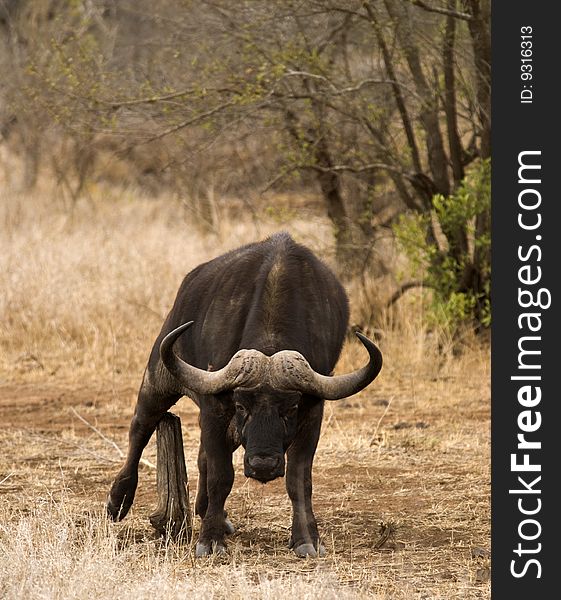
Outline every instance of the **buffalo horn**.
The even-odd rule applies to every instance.
[[[268,357],[256,350],[240,350],[234,355],[226,366],[219,370],[212,372],[197,368],[182,360],[173,350],[173,346],[178,337],[192,325],[194,321],[190,321],[171,331],[162,341],[160,345],[160,356],[163,363],[170,373],[186,388],[200,394],[215,394],[241,386],[248,387],[256,386],[262,381],[264,373],[267,367]]]
[[[315,372],[306,360],[300,353],[292,351],[282,351],[272,356],[271,374],[274,386],[281,388],[298,390],[327,400],[338,400],[352,395],[362,390],[375,379],[382,367],[382,354],[375,344],[360,332],[355,333],[369,353],[369,362],[364,367],[351,373],[337,376],[326,376]]]
[[[186,388],[200,394],[214,394],[240,387],[251,388],[265,383],[278,390],[292,390],[310,394],[328,400],[338,400],[352,395],[362,390],[376,378],[382,366],[382,354],[374,343],[361,333],[356,332],[357,336],[368,351],[370,359],[367,365],[349,374],[334,376],[327,376],[315,372],[301,353],[288,350],[278,352],[270,357],[257,350],[239,350],[231,359],[227,365],[218,371],[210,372],[193,366],[179,358],[173,350],[173,346],[178,337],[192,325],[193,320],[173,330],[160,343],[160,356],[163,363],[170,373]]]

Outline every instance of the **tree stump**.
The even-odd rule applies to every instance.
[[[156,509],[150,516],[150,521],[152,525],[162,536],[174,539],[190,541],[192,533],[192,515],[189,502],[189,496],[188,479],[184,453],[180,418],[172,413],[167,412],[160,421],[157,427],[157,482],[158,504]]]

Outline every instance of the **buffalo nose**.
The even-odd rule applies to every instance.
[[[279,465],[280,459],[279,457],[274,457],[252,456],[248,461],[251,468],[257,471],[263,472],[264,471],[272,471]]]

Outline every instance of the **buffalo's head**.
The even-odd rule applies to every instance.
[[[274,390],[267,385],[260,385],[253,388],[237,388],[233,393],[235,412],[234,423],[241,443],[245,450],[244,465],[245,475],[264,482],[283,476],[285,467],[284,455],[294,438],[297,432],[299,403],[303,394],[295,391]]]
[[[375,379],[382,367],[382,357],[377,345],[360,333],[356,334],[369,353],[369,362],[359,370],[344,375],[328,376],[315,372],[301,353],[295,351],[284,350],[268,356],[255,349],[239,350],[224,368],[213,372],[202,370],[187,363],[174,353],[173,344],[180,335],[193,324],[192,320],[170,332],[162,341],[160,347],[160,357],[165,366],[184,388],[205,395],[232,391],[235,408],[235,424],[242,444],[246,451],[244,462],[245,475],[265,482],[284,475],[284,454],[296,434],[298,423],[298,414],[303,394],[326,400],[336,400],[350,396],[360,391]]]

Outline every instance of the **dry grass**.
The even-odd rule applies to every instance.
[[[0,419],[4,426],[0,432],[0,598],[142,598],[147,597],[260,598],[286,597],[411,599],[489,598],[489,564],[484,555],[490,544],[489,377],[488,350],[468,338],[459,357],[425,326],[422,296],[416,294],[377,323],[386,365],[376,383],[356,397],[328,405],[314,469],[314,504],[329,556],[320,560],[297,560],[287,548],[290,505],[281,480],[264,486],[240,478],[240,452],[235,455],[238,476],[227,507],[239,531],[230,539],[228,558],[194,561],[191,548],[155,541],[147,519],[155,504],[155,472],[143,466],[137,499],[130,516],[121,524],[109,524],[103,515],[103,500],[122,459],[114,446],[85,425],[78,415],[99,429],[123,451],[134,398],[151,345],[186,271],[221,252],[284,227],[330,261],[332,249],[328,223],[308,209],[267,211],[268,218],[253,220],[240,202],[236,211],[217,202],[213,209],[219,218],[212,233],[202,235],[183,202],[169,198],[137,198],[133,192],[91,190],[91,198],[69,210],[48,190],[31,198],[0,191]],[[182,421],[192,493],[196,488],[197,413],[186,399],[176,406]],[[365,314],[366,303],[380,303],[385,290],[367,279],[352,290],[354,316]],[[348,343],[338,367],[341,371],[358,365],[364,358],[359,343]],[[155,461],[155,444],[151,442],[144,456]]]
[[[0,370],[9,379],[25,371],[28,379],[34,370],[39,379],[55,374],[60,378],[112,376],[128,373],[136,380],[146,360],[147,351],[172,303],[183,276],[198,264],[234,247],[266,236],[279,228],[280,224],[271,219],[255,224],[250,218],[240,218],[244,213],[241,205],[235,218],[221,218],[213,233],[202,236],[187,206],[173,198],[136,198],[133,191],[117,192],[98,190],[90,201],[83,201],[70,212],[47,191],[43,196],[21,197],[5,192],[0,195],[0,290],[0,331],[1,335]],[[307,221],[293,216],[281,226],[289,228],[296,238],[321,251],[328,250],[329,227],[326,221]]]

